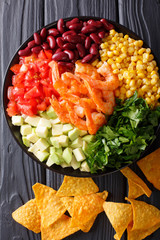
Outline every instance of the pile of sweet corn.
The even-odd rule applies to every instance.
[[[123,100],[132,96],[137,89],[138,96],[144,98],[148,104],[154,107],[159,105],[158,99],[160,98],[160,82],[157,65],[153,55],[151,53],[151,48],[143,48],[143,40],[135,40],[131,38],[127,35],[123,36],[123,33],[119,33],[114,30],[111,30],[106,38],[103,39],[103,43],[101,44],[101,48],[100,53],[101,61],[98,61],[98,59],[92,63],[93,66],[100,67],[105,60],[112,67],[113,73],[117,74],[120,82],[120,86],[115,91],[115,96]]]

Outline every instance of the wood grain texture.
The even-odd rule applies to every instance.
[[[152,0],[69,0],[0,0],[0,70],[1,68],[0,77],[2,87],[4,74],[8,64],[13,54],[22,42],[26,40],[31,34],[43,26],[61,18],[76,16],[100,16],[111,20],[118,21],[131,29],[142,37],[149,45],[160,62],[160,56],[158,47],[160,38],[159,28],[160,20],[160,1]],[[41,168],[38,164],[33,162],[20,148],[12,137],[5,121],[1,101],[0,122],[0,176],[0,239],[5,240],[19,240],[23,239],[28,240],[41,240],[40,234],[37,235],[27,230],[12,220],[11,213],[18,207],[33,197],[32,186],[35,182],[40,182],[52,187],[58,189],[63,180],[63,176]],[[110,192],[108,200],[113,201],[124,202],[124,198],[127,194],[127,182],[120,172],[114,174],[94,179],[102,192],[105,188]],[[97,218],[92,230],[87,234],[80,232],[66,239],[110,240],[113,240],[114,231],[104,213],[102,213]],[[153,193],[150,199],[143,197],[141,199],[156,206],[160,209],[159,198],[160,200],[160,192],[149,186],[153,189]],[[147,239],[154,240],[160,239],[160,230]],[[135,164],[131,167],[147,182],[143,175]],[[160,143],[158,140],[154,148],[160,147]],[[126,234],[121,239],[126,240]]]

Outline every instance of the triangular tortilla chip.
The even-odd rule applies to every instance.
[[[154,206],[146,203],[142,201],[139,201],[131,199],[125,198],[126,199],[131,203],[133,210],[133,228],[132,226],[131,230],[147,230],[155,226],[156,225],[160,224],[160,210],[158,209]]]
[[[104,200],[97,195],[95,194],[89,194],[87,195],[80,195],[75,197],[74,200],[73,211],[73,215],[71,223],[71,226],[80,226],[85,224],[93,218],[98,214],[103,211],[103,206]]]
[[[71,228],[70,226],[71,222],[71,218],[65,215],[62,215],[57,221],[48,227],[46,228],[42,227],[41,232],[41,234],[42,240],[59,240],[64,238],[80,230],[79,227],[75,227]]]
[[[157,149],[157,150],[148,155],[137,162],[137,163],[139,167],[146,177],[148,181],[152,183],[154,187],[160,190],[160,148]]]
[[[149,198],[152,192],[151,191],[139,176],[135,173],[128,167],[125,168],[121,170],[121,171],[124,176],[130,181],[128,181],[129,187],[128,198],[132,198],[134,199],[144,194],[146,194]]]
[[[59,197],[56,195],[56,191],[53,189],[49,187],[39,183],[37,183],[32,187],[35,195],[37,205],[41,215],[41,225],[45,228],[49,226],[59,219],[64,213],[65,213],[66,209],[62,202],[61,202]]]
[[[142,230],[131,230],[132,226],[127,228],[128,240],[141,240],[145,238],[150,235],[159,228],[160,228],[160,224],[158,224],[148,229]]]
[[[132,212],[132,208],[130,204],[122,203],[108,202],[104,202],[103,207],[106,214],[108,218],[116,232],[115,239],[120,240],[124,232],[127,228],[129,224],[132,220],[133,216]]]
[[[104,200],[106,200],[108,196],[108,193],[105,189],[103,192],[95,193]]]
[[[65,206],[71,217],[73,216],[73,206],[74,198],[72,197],[62,197],[60,198],[63,203]]]
[[[31,200],[27,202],[27,203],[20,207],[12,213],[12,215],[13,219],[28,229],[36,233],[39,233],[41,230],[41,217],[38,208],[36,204],[36,200],[34,199]]]
[[[91,178],[80,178],[74,177],[64,176],[64,178],[63,182],[61,186],[57,192],[57,196],[75,196],[79,195],[95,193],[99,191],[99,189],[98,187]]]

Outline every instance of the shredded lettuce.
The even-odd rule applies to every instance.
[[[160,106],[153,110],[151,110],[144,99],[138,97],[136,92],[132,97],[128,99],[123,103],[117,98],[117,104],[113,113],[109,119],[107,125],[105,125],[99,129],[95,136],[95,141],[90,143],[87,148],[86,152],[87,158],[87,162],[90,168],[91,173],[95,173],[99,170],[104,170],[107,168],[119,168],[125,164],[132,163],[132,161],[139,158],[143,150],[145,150],[149,143],[155,139],[155,129],[158,125],[160,117]]]

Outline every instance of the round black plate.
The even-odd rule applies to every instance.
[[[28,152],[28,151],[27,147],[23,144],[22,139],[22,137],[20,133],[19,127],[13,126],[11,120],[11,119],[7,114],[6,110],[8,102],[7,93],[7,91],[8,87],[12,85],[11,79],[13,74],[11,70],[10,69],[13,65],[19,62],[19,58],[18,53],[19,50],[24,49],[29,41],[33,40],[33,35],[27,39],[19,48],[14,55],[8,66],[6,71],[3,89],[3,104],[5,116],[9,127],[12,134],[16,141],[19,145],[29,157],[38,163],[42,166],[53,171],[61,174],[66,175],[77,177],[93,177],[105,175],[113,173],[120,170],[120,169],[112,168],[107,168],[104,172],[100,171],[96,174],[92,174],[87,172],[82,172],[79,170],[75,170],[72,168],[61,168],[63,167],[57,165],[53,165],[49,168],[44,162],[40,162],[32,153]],[[141,39],[140,37],[130,30],[122,25],[119,24],[115,22],[108,20],[111,23],[115,26],[115,30],[124,34],[128,34],[131,38],[138,40]],[[149,153],[154,142],[150,144],[142,154],[141,157],[145,156]],[[101,18],[95,17],[88,17],[84,16],[86,17],[79,17],[80,20],[86,20],[84,21],[91,19],[99,20]],[[47,29],[51,28],[56,27],[57,21],[54,22],[45,26],[46,28]],[[160,131],[160,128],[158,127],[156,132],[156,136],[158,136]],[[70,20],[74,17],[63,19],[66,21]],[[144,43],[144,47],[148,48],[147,44]],[[127,165],[124,165],[121,169],[123,168],[130,165],[131,164]],[[38,33],[42,30],[40,29],[41,30],[37,31]],[[138,160],[136,158],[134,162]]]

